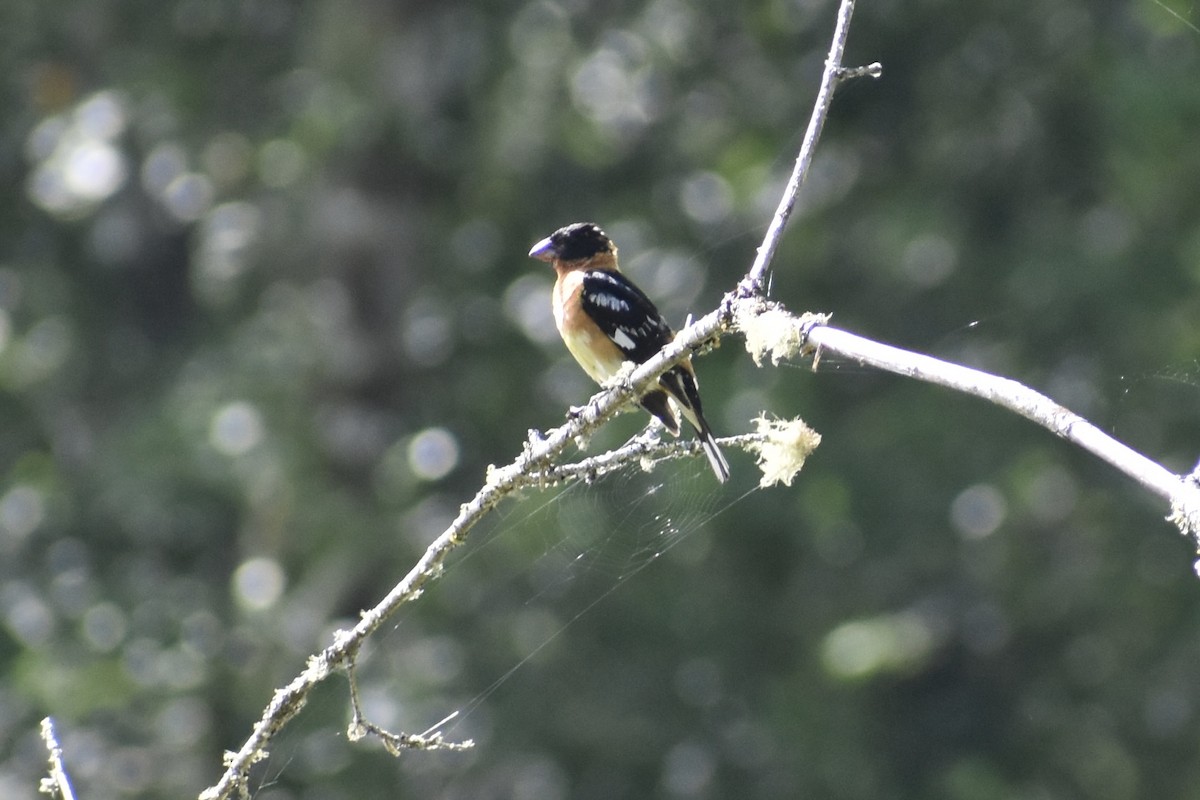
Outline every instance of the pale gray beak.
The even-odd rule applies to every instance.
[[[528,255],[533,258],[548,262],[553,261],[556,256],[555,249],[550,237],[546,237],[533,246]]]

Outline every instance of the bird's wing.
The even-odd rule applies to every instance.
[[[674,338],[672,330],[649,298],[621,273],[604,270],[589,270],[584,276],[580,301],[583,310],[621,351],[627,360],[640,364],[649,359]]]

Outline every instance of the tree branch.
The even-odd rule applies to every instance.
[[[817,143],[823,130],[836,88],[845,80],[863,76],[877,78],[882,75],[882,68],[877,62],[865,67],[846,69],[841,65],[854,7],[854,0],[844,0],[839,7],[835,28],[817,96],[793,171],[750,270],[739,286],[741,297],[764,295],[766,275],[774,258],[784,230],[790,218],[804,180],[810,170]]]
[[[519,456],[505,467],[489,467],[484,486],[461,509],[451,525],[431,543],[420,559],[376,606],[365,612],[352,630],[338,632],[333,643],[309,659],[308,668],[276,694],[240,750],[226,754],[226,770],[217,783],[200,794],[201,800],[223,800],[236,792],[241,797],[248,797],[247,779],[252,765],[267,756],[267,749],[277,733],[303,708],[312,689],[336,670],[348,670],[363,643],[403,605],[419,596],[428,582],[439,575],[449,554],[464,542],[472,527],[509,495],[524,488],[544,486],[571,477],[582,480],[587,474],[554,473],[556,462],[573,442],[589,435],[639,397],[665,372],[700,348],[715,342],[731,331],[736,307],[747,300],[762,298],[763,283],[807,173],[837,85],[850,73],[844,72],[841,61],[855,0],[841,0],[832,42],[810,122],[792,174],[753,265],[735,290],[727,293],[717,308],[684,328],[658,354],[632,371],[620,385],[597,393],[570,421],[544,435],[532,430]],[[642,458],[635,448],[608,463],[609,469]],[[456,745],[437,738],[420,741],[427,749]],[[391,744],[415,739],[389,733],[384,739]],[[356,716],[351,733],[362,731],[364,722]],[[878,74],[878,70],[864,68],[863,74]]]
[[[982,398],[1017,413],[1090,452],[1118,469],[1146,488],[1170,502],[1173,522],[1187,535],[1200,542],[1200,491],[1195,482],[1175,474],[1124,444],[1107,435],[1093,424],[1044,395],[1012,380],[873,341],[819,322],[808,329],[805,338],[808,346],[815,349],[814,370],[823,352],[834,353],[862,364],[949,388]]]

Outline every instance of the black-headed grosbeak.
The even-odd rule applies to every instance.
[[[557,275],[552,298],[555,323],[568,349],[589,376],[602,384],[616,375],[624,362],[645,363],[676,335],[650,299],[619,270],[616,246],[595,223],[577,223],[561,228],[535,245],[528,255],[551,264]],[[679,435],[680,427],[669,400],[673,400],[686,420],[695,428],[716,477],[723,483],[729,478],[729,467],[702,412],[696,375],[689,358],[662,374],[657,387],[641,397],[640,405],[660,420],[672,434]]]

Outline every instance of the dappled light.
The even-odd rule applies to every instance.
[[[17,0],[9,15],[0,148],[0,594],[0,798],[33,800],[47,766],[37,721],[52,714],[78,798],[191,798],[215,781],[277,690],[394,588],[489,476],[585,404],[597,388],[562,345],[550,310],[554,271],[525,255],[534,241],[570,221],[594,220],[619,243],[622,267],[675,327],[710,311],[747,271],[787,180],[817,88],[838,4],[811,0],[437,3],[289,2],[46,5]],[[801,321],[780,312],[694,356],[708,418],[719,437],[777,425],[784,440],[763,456],[777,485],[762,488],[753,455],[728,447],[733,476],[721,487],[695,453],[526,488],[502,502],[438,574],[361,649],[354,677],[364,713],[387,729],[476,742],[465,752],[387,754],[374,740],[350,741],[346,680],[329,679],[251,773],[250,795],[267,800],[429,798],[1176,798],[1200,793],[1192,761],[1200,734],[1195,553],[1154,498],[1061,439],[986,402],[870,370],[852,358],[802,352]],[[1200,459],[1200,80],[1200,17],[1181,2],[972,4],[858,3],[845,66],[882,62],[882,79],[844,82],[765,284],[787,310],[831,313],[838,327],[1021,381],[1182,475]],[[574,462],[637,442],[648,416],[633,410],[566,444],[562,459]]]

